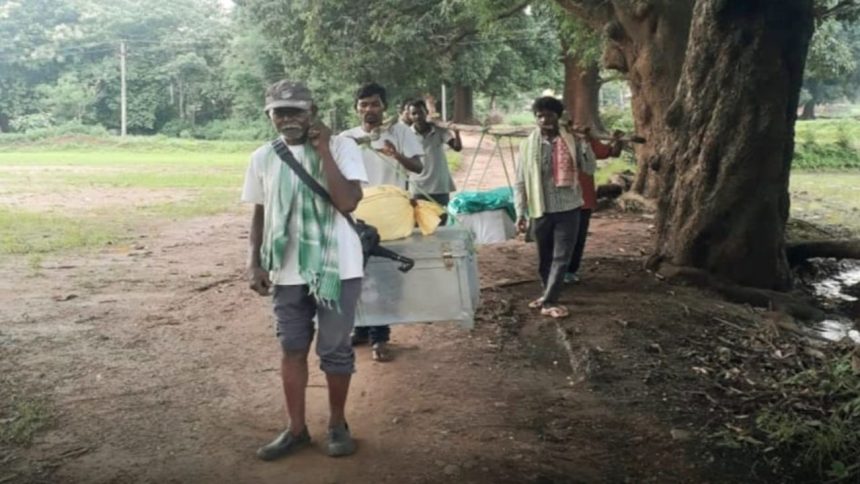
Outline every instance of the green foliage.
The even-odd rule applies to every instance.
[[[857,82],[860,78],[860,28],[850,24],[831,18],[820,22],[813,37],[807,60],[804,82],[804,89],[801,100],[804,104],[808,102],[815,104],[838,99],[846,96],[855,98]]]
[[[178,119],[173,120],[165,124],[161,129],[161,133],[167,136],[208,140],[264,141],[275,137],[275,133],[268,120],[258,112],[258,117],[254,120],[233,119],[223,120],[214,120],[204,125],[193,125]]]
[[[609,106],[601,110],[601,118],[605,127],[608,131],[619,130],[630,133],[635,131],[633,118],[631,109],[628,107],[622,109],[613,106]]]
[[[525,4],[516,5],[498,0],[436,0],[416,6],[393,0],[360,3],[329,0],[314,2],[295,2],[259,0],[245,0],[239,4],[240,11],[257,23],[269,38],[278,39],[284,65],[290,66],[289,76],[308,80],[326,109],[336,109],[343,120],[352,110],[351,94],[359,83],[374,80],[388,87],[390,103],[426,92],[437,92],[442,82],[468,86],[479,92],[505,95],[539,84],[548,71],[558,73],[558,45],[553,32],[542,20],[525,13]]]
[[[622,173],[628,171],[635,172],[637,167],[635,161],[626,157],[619,158],[612,158],[605,162],[600,162],[599,167],[595,175],[595,181],[597,185],[603,184],[607,183],[612,176],[618,173]]]
[[[824,170],[860,169],[860,147],[853,142],[860,136],[860,122],[852,120],[820,120],[818,121],[799,121],[796,126],[796,133],[795,154],[792,164],[793,169]]]
[[[75,217],[0,208],[0,254],[39,254],[71,249],[100,247],[109,242],[115,242],[122,236],[116,232],[116,228],[96,220],[88,218]],[[51,227],[50,231],[46,233],[45,227]]]
[[[41,400],[13,400],[11,408],[5,410],[0,416],[0,442],[7,444],[26,446],[31,443],[36,433],[47,426],[51,420],[51,415],[45,402]]]
[[[855,148],[846,148],[835,145],[823,145],[815,143],[803,143],[796,146],[794,159],[792,165],[794,169],[819,170],[832,169],[836,170],[845,169],[860,169],[860,156]]]
[[[226,19],[216,0],[151,0],[147,2],[132,0],[114,0],[110,2],[91,0],[29,0],[5,2],[0,9],[0,34],[5,40],[0,49],[0,132],[28,126],[16,119],[23,116],[45,114],[55,125],[70,121],[98,123],[109,128],[118,127],[120,90],[118,52],[121,40],[128,46],[128,125],[131,132],[152,133],[168,119],[175,116],[194,122],[224,116],[223,91],[214,75],[226,44]]]
[[[778,455],[796,456],[800,460],[783,464],[794,466],[820,478],[824,477],[847,480],[860,478],[860,463],[856,460],[860,452],[860,429],[856,424],[860,416],[860,377],[852,367],[852,354],[846,354],[817,368],[811,368],[787,379],[779,384],[785,395],[792,396],[775,402],[758,413],[755,420],[757,430],[763,434],[763,440]]]
[[[589,64],[599,62],[603,47],[604,40],[602,34],[594,30],[577,17],[569,14],[558,2],[543,2],[537,4],[536,9],[551,19],[556,30],[563,52],[573,56],[585,67]]]
[[[0,133],[0,146],[32,142],[52,138],[60,138],[72,136],[103,137],[107,136],[109,133],[105,128],[99,125],[86,125],[75,122],[70,122],[59,125],[50,125],[50,123],[37,123],[33,122],[20,132],[14,133]],[[32,115],[25,117],[19,118],[18,121],[38,120],[44,115]]]

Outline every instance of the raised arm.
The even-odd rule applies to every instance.
[[[354,211],[362,197],[362,190],[359,182],[346,179],[337,165],[330,148],[331,130],[321,122],[317,122],[312,128],[310,135],[311,142],[321,159],[322,167],[329,193],[336,208],[343,213],[349,213]]]

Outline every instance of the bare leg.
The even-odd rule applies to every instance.
[[[281,364],[281,373],[284,392],[290,424],[290,432],[297,436],[305,430],[305,410],[306,404],[305,400],[308,377],[307,351],[302,352],[291,352],[283,354]]]
[[[326,374],[329,396],[330,413],[329,428],[333,428],[341,424],[345,423],[345,407],[351,378],[351,374]]]

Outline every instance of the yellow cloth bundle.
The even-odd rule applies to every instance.
[[[429,235],[435,232],[441,221],[440,215],[444,214],[444,208],[435,203],[421,200],[414,204],[409,193],[397,187],[389,185],[381,185],[373,187],[365,188],[363,197],[354,213],[355,218],[363,220],[377,229],[382,241],[393,240],[407,237],[411,235],[416,222],[423,235]]]

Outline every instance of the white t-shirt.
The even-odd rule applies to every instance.
[[[266,144],[253,153],[246,173],[241,201],[262,205],[266,205],[271,190],[277,182],[280,168],[289,169],[281,160],[270,144]],[[363,253],[359,238],[347,220],[340,213],[336,212],[334,229],[338,244],[338,265],[342,280],[363,277]],[[367,178],[359,148],[352,140],[338,136],[333,136],[330,145],[333,158],[344,177],[349,180],[367,183]],[[277,285],[302,285],[307,284],[298,273],[298,237],[290,237],[287,242],[283,267],[270,275],[272,282]],[[288,145],[291,152],[302,165],[308,167],[303,145],[294,146]],[[288,222],[288,232],[295,235],[298,231],[298,219],[293,211]]]
[[[384,147],[384,141],[388,139],[399,153],[408,158],[415,156],[423,156],[424,152],[420,141],[408,126],[402,123],[397,123],[387,129],[383,129],[378,140],[371,142],[369,146],[365,143],[360,147],[365,169],[367,174],[369,186],[384,185],[392,185],[406,189],[407,172],[396,159],[383,155],[376,150]],[[340,135],[356,139],[371,136],[359,126],[342,132]]]

